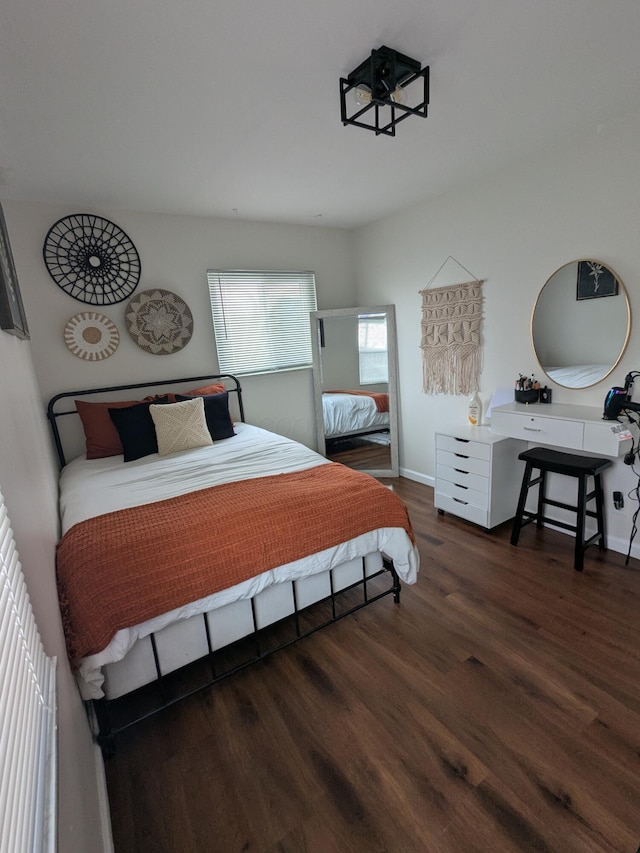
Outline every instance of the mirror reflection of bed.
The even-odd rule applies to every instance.
[[[312,318],[314,353],[314,380],[319,450],[330,459],[377,476],[397,476],[398,464],[396,397],[395,318],[393,305],[367,308],[340,309],[314,312]]]

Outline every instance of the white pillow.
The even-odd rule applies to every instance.
[[[159,455],[163,456],[180,451],[212,445],[213,442],[206,423],[203,398],[199,397],[192,400],[170,404],[150,405],[150,412],[155,425]]]

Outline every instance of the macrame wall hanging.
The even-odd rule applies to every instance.
[[[423,393],[436,393],[466,395],[477,390],[482,366],[482,347],[481,330],[483,297],[482,292],[483,281],[478,279],[453,257],[448,256],[421,293],[422,299],[421,343],[423,372]],[[435,288],[431,286],[449,260],[455,262],[473,280]]]

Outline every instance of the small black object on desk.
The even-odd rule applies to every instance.
[[[538,402],[539,396],[539,389],[532,389],[522,390],[516,389],[514,393],[516,402],[526,404]]]

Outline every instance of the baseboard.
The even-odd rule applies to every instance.
[[[98,796],[102,845],[102,850],[106,853],[114,853],[113,839],[112,834],[110,812],[103,756],[100,747],[96,744],[94,748],[95,758],[96,785]]]
[[[434,477],[422,474],[413,470],[401,467],[399,472],[401,476],[428,486],[434,487]]]
[[[624,554],[626,556],[629,549],[629,540],[607,534],[606,541],[608,549],[614,551]],[[640,544],[635,542],[632,545],[630,556],[636,558],[640,558]],[[590,547],[598,548],[595,545]]]

